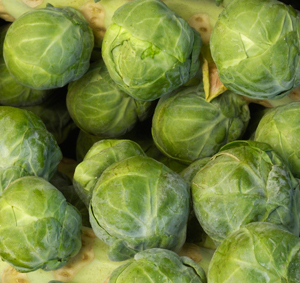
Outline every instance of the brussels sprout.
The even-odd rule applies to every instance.
[[[88,206],[95,186],[99,178],[105,169],[110,165],[116,162],[133,156],[140,155],[146,155],[139,145],[133,141],[127,140],[120,140],[105,139],[98,142],[94,143],[85,156],[82,162],[81,162],[76,166],[73,179],[73,184],[75,189],[85,204]]]
[[[81,246],[81,237],[80,233],[81,225],[81,217],[77,210],[72,206],[67,203],[65,198],[56,188],[43,178],[32,176],[26,176],[16,180],[10,184],[0,197],[0,256],[17,270],[20,272],[30,272],[40,268],[46,270],[53,270],[61,267],[67,262],[70,257],[75,255],[79,250]]]
[[[57,167],[62,158],[62,153],[53,136],[46,129],[41,119],[30,111],[8,106],[0,106],[0,153],[1,157],[0,162],[0,172],[1,176],[0,189],[0,194],[10,181],[25,175],[33,175],[42,177],[48,180],[53,176],[57,169]]]
[[[205,232],[218,244],[224,240],[228,235],[251,222],[271,222],[285,227],[296,235],[299,235],[299,220],[298,189],[298,184],[286,166],[280,158],[268,144],[251,141],[235,141],[227,144],[203,167],[196,174],[192,181],[192,189],[193,208],[197,218]]]
[[[176,173],[161,163],[149,157],[143,156],[134,156],[112,164],[103,172],[94,189],[89,209],[91,225],[96,235],[110,246],[108,253],[109,260],[119,261],[131,258],[138,252],[150,248],[164,248],[175,251],[179,251],[185,241],[187,221],[189,213],[189,203],[190,197],[188,184]]]
[[[250,114],[248,106],[241,96],[235,93],[229,91],[224,93],[210,102],[206,101],[204,92],[196,86],[183,88],[179,92],[165,95],[159,100],[154,113],[152,125],[152,133],[155,144],[165,155],[182,162],[189,164],[197,159],[211,156],[217,152],[222,146],[229,142],[240,138],[245,130],[249,120]]]
[[[284,282],[295,283],[300,282],[300,271],[299,267],[300,259],[300,238],[292,234],[283,228],[271,223],[261,222],[251,223],[238,230],[227,237],[216,250],[210,263],[207,276],[208,282],[221,283],[229,282],[250,283],[280,283]]]
[[[222,82],[228,89],[249,97],[260,99],[269,98],[278,98],[283,96],[290,92],[293,88],[300,84],[300,58],[299,54],[300,50],[300,20],[295,9],[278,1],[270,0],[232,0],[221,13],[212,31],[210,44],[212,56],[217,66],[220,78]]]
[[[123,135],[134,127],[138,120],[142,121],[148,117],[152,108],[152,103],[138,101],[123,92],[111,78],[103,61],[98,61],[93,63],[87,73],[81,78],[69,84],[67,96],[67,107],[72,118],[78,127],[87,133],[108,138],[118,137]]]
[[[30,11],[22,15],[12,23],[7,32],[4,42],[3,53],[6,64],[9,71],[16,81],[25,86],[36,89],[50,89],[64,86],[71,81],[78,79],[87,71],[94,42],[92,31],[87,22],[81,13],[72,7],[62,7],[60,8],[50,7]]]
[[[206,283],[206,275],[203,269],[191,259],[185,256],[181,257],[173,251],[157,248],[144,251],[138,252],[133,259],[114,270],[110,277],[108,283],[134,282],[139,283],[158,282],[187,283]]]
[[[255,133],[254,140],[267,143],[276,151],[289,167],[291,171],[295,177],[300,178],[300,156],[299,145],[300,135],[299,131],[300,117],[300,102],[293,102],[288,104],[279,106],[271,109],[263,116],[258,125]]]
[[[186,83],[189,79],[196,75],[199,65],[199,55],[202,44],[201,36],[184,20],[172,11],[161,0],[135,0],[125,4],[116,10],[112,18],[112,23],[108,28],[105,33],[102,45],[102,55],[109,72],[112,78],[126,93],[139,100],[154,100]]]

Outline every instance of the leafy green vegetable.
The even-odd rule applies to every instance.
[[[90,205],[90,219],[91,225],[96,235],[110,246],[108,256],[110,260],[117,261],[128,259],[134,256],[137,252],[151,248],[164,248],[177,251],[181,248],[185,241],[187,221],[189,213],[189,206],[190,196],[188,184],[177,174],[161,163],[149,157],[139,155],[111,164],[102,174],[94,189]]]
[[[0,256],[17,270],[23,272],[30,272],[40,268],[46,270],[53,270],[61,267],[67,262],[69,258],[77,253],[81,246],[80,230],[81,228],[81,217],[77,210],[67,203],[63,195],[52,185],[42,178],[33,176],[27,176],[18,179],[11,183],[8,188],[4,191],[0,198]]]
[[[178,16],[161,1],[157,0],[136,0],[125,4],[116,10],[112,18],[112,23],[107,30],[104,37],[102,47],[102,55],[109,72],[113,80],[127,93],[136,99],[148,101],[154,100],[186,83],[189,79],[195,75],[199,67],[199,54],[202,43],[199,33],[189,26],[187,22]]]
[[[299,211],[299,190],[298,183],[291,174],[287,167],[276,153],[268,144],[251,141],[236,141],[227,144],[203,167],[196,174],[192,181],[192,191],[193,207],[197,218],[205,232],[213,239],[216,244],[219,244],[232,233],[250,222],[269,222],[281,225],[296,235],[299,235],[300,230]]]
[[[8,106],[0,106],[0,152],[1,156],[0,163],[0,173],[1,177],[0,188],[0,192],[12,181],[20,176],[31,175],[42,177],[48,180],[53,176],[57,169],[57,167],[62,158],[62,153],[55,140],[52,134],[47,131],[45,126],[40,118],[31,112],[17,108]]]
[[[89,27],[85,19],[79,11],[71,7],[63,7],[61,8],[49,7],[30,11],[24,14],[12,23],[7,32],[4,42],[3,53],[6,65],[9,71],[16,81],[25,86],[36,89],[50,89],[64,86],[71,81],[78,79],[87,71],[94,42],[92,31]]]
[[[251,223],[233,233],[226,238],[217,249],[210,263],[208,273],[208,282],[221,283],[227,282],[254,283],[258,282],[263,283],[271,282],[274,283],[286,282],[293,283],[299,282],[300,278],[299,268],[300,258],[300,241],[299,237],[292,234],[283,228],[271,223],[261,222]]]
[[[132,129],[138,121],[142,121],[148,117],[151,113],[152,106],[152,102],[144,102],[136,100],[121,90],[115,82],[111,79],[106,67],[102,60],[93,63],[85,75],[76,81],[69,84],[67,96],[67,107],[72,118],[78,127],[89,134],[109,138],[119,137]]]
[[[224,9],[221,13],[212,31],[210,44],[212,56],[217,66],[220,78],[222,82],[228,89],[253,98],[263,99],[266,98],[278,98],[283,96],[290,92],[293,88],[300,84],[300,74],[299,69],[300,59],[299,55],[300,49],[300,21],[296,10],[290,6],[286,5],[281,2],[272,0],[232,0]]]
[[[226,143],[240,138],[246,129],[250,116],[249,108],[245,101],[237,94],[233,92],[226,92],[209,102],[206,101],[204,92],[196,86],[184,88],[176,93],[171,93],[164,96],[160,99],[153,115],[152,130],[152,135],[156,145],[162,153],[176,160],[189,164],[197,159],[211,156],[217,152]]]

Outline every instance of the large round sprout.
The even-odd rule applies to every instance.
[[[176,93],[168,94],[160,98],[153,117],[152,126],[152,133],[154,141],[161,152],[170,157],[179,161],[189,164],[197,159],[211,156],[217,152],[222,146],[229,142],[240,138],[244,132],[248,123],[250,116],[249,108],[245,101],[237,94],[229,91],[224,93],[210,102],[206,101],[204,92],[196,86],[185,88]]]
[[[197,218],[205,232],[218,244],[224,240],[228,235],[249,223],[258,221],[265,222],[271,222],[285,227],[296,235],[299,235],[300,229],[299,213],[300,209],[299,204],[299,190],[297,181],[295,180],[286,166],[270,146],[266,144],[252,141],[238,141],[229,143],[225,146],[203,167],[197,172],[192,181],[192,191],[193,207]]]
[[[42,178],[33,176],[27,176],[18,179],[11,183],[3,193],[0,198],[0,256],[17,270],[21,272],[30,272],[40,268],[46,270],[53,270],[61,267],[67,262],[70,257],[75,255],[79,250],[81,246],[81,217],[77,210],[67,203],[63,195],[52,185]]]
[[[300,238],[290,233],[286,230],[272,223],[260,222],[249,224],[228,236],[216,250],[210,263],[207,276],[208,282],[219,283],[231,282],[246,283],[280,283],[285,282],[292,283],[296,283],[300,282],[300,271],[299,267],[300,259]]]
[[[121,90],[115,82],[111,78],[102,60],[93,63],[87,73],[81,78],[69,84],[67,96],[67,107],[72,118],[78,127],[89,134],[110,138],[118,137],[124,134],[133,128],[138,121],[142,121],[148,117],[152,108],[152,103],[148,102],[138,101],[133,98]]]
[[[203,269],[191,259],[185,256],[181,257],[173,251],[157,248],[142,251],[136,254],[133,259],[114,270],[110,277],[108,283],[134,282],[137,283],[168,282],[177,283],[206,283],[206,275]]]
[[[33,175],[42,177],[48,180],[53,176],[57,169],[57,167],[62,158],[62,154],[52,134],[47,131],[45,126],[40,118],[31,112],[17,108],[8,106],[0,106],[0,181],[0,193],[13,180],[21,176],[28,175]]]
[[[127,140],[118,139],[118,140],[105,139],[95,143],[89,150],[82,161],[76,166],[73,179],[73,184],[76,190],[81,197],[85,204],[88,206],[92,195],[93,190],[99,178],[105,169],[110,165],[116,162],[133,156],[140,155],[146,155],[139,145],[133,141]]]
[[[149,157],[143,156],[134,156],[115,163],[108,167],[102,174],[94,189],[90,205],[90,221],[95,234],[101,239],[109,245],[108,258],[114,261],[119,261],[127,259],[134,256],[137,252],[151,248],[164,248],[175,251],[179,251],[185,241],[187,221],[189,213],[189,204],[190,196],[188,184],[177,174],[161,163]]]
[[[107,29],[103,40],[102,49],[103,58],[110,74],[113,80],[127,93],[137,99],[144,100],[154,100],[186,83],[189,79],[195,75],[199,67],[199,54],[202,43],[200,35],[181,18],[172,11],[161,0],[135,0],[125,4],[116,10],[112,18],[112,23]]]
[[[256,141],[268,143],[281,157],[286,163],[295,177],[300,178],[300,152],[299,148],[300,134],[299,128],[300,124],[300,102],[293,102],[288,104],[282,105],[271,109],[264,115],[260,121],[256,130],[254,138]]]
[[[70,82],[79,78],[87,71],[92,50],[94,44],[93,33],[87,22],[81,13],[72,7],[63,7],[59,8],[51,7],[47,7],[30,11],[17,18],[11,25],[8,30],[4,41],[3,54],[8,69],[12,76],[21,84],[28,87],[38,89],[49,89],[63,86]]]
[[[220,78],[222,82],[228,89],[250,97],[261,99],[279,97],[284,95],[291,91],[294,87],[300,84],[300,70],[299,66],[300,62],[300,20],[296,10],[290,6],[286,5],[281,2],[272,0],[232,0],[221,13],[212,32],[210,44],[212,56],[217,66]]]

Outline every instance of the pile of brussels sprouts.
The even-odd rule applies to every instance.
[[[56,5],[50,1],[45,7],[24,7],[24,2],[15,0],[19,15],[11,21],[1,21],[0,32],[0,248],[2,282],[37,282],[110,283],[133,282],[253,283],[300,282],[300,109],[297,89],[300,85],[300,18],[297,8],[277,0],[191,0],[182,2],[182,8],[200,2],[218,11],[218,16],[211,28],[208,40],[186,19],[173,10],[166,0],[133,0],[118,6],[112,15],[100,45],[91,24],[79,8],[70,4]],[[200,257],[193,256],[187,249],[200,252]],[[204,18],[199,16],[192,19],[201,22]],[[111,263],[105,271],[102,266]],[[209,255],[205,261],[205,250]]]

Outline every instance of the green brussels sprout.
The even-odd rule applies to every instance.
[[[92,135],[110,138],[119,137],[132,129],[139,120],[142,121],[148,117],[152,108],[152,103],[148,102],[138,101],[123,92],[111,78],[103,61],[98,61],[91,64],[90,68],[84,76],[77,80],[69,84],[67,96],[67,107],[72,118],[77,126],[82,130]]]
[[[75,189],[80,197],[84,203],[88,206],[95,186],[97,182],[104,170],[112,164],[116,162],[133,156],[140,155],[144,156],[146,155],[140,146],[136,143],[130,140],[116,139],[104,139],[95,143],[94,143],[85,156],[82,162],[81,162],[76,166],[73,178],[73,184]]]
[[[67,138],[70,132],[76,128],[76,126],[71,117],[68,111],[66,104],[66,96],[63,89],[56,89],[52,95],[48,99],[41,103],[37,105],[33,105],[24,107],[19,107],[32,112],[39,116],[45,125],[47,130],[52,133],[58,144],[63,143]]]
[[[156,145],[162,153],[176,160],[189,164],[200,158],[209,157],[216,153],[222,146],[229,142],[240,138],[244,132],[248,123],[250,116],[248,105],[240,95],[229,91],[224,93],[210,102],[206,101],[204,92],[196,86],[184,88],[176,93],[168,94],[160,98],[155,110],[153,117],[152,128],[152,135]]]
[[[67,262],[69,258],[75,255],[81,247],[81,216],[75,208],[66,202],[65,198],[56,188],[43,178],[34,176],[25,176],[14,181],[10,184],[0,197],[0,257],[20,272],[30,272],[39,269],[48,270],[52,270],[60,268]]]
[[[172,11],[161,0],[135,0],[125,4],[116,10],[112,18],[112,23],[105,32],[102,45],[102,55],[109,72],[112,78],[126,93],[139,100],[149,101],[154,100],[186,83],[189,79],[195,76],[200,64],[199,61],[199,55],[202,44],[200,34],[193,29],[188,23]]]
[[[249,97],[257,99],[263,99],[278,98],[284,96],[300,83],[300,58],[299,54],[300,46],[300,20],[296,10],[291,7],[279,1],[269,0],[232,0],[224,9],[220,14],[211,34],[210,44],[212,57],[216,64],[221,81],[228,89]]]
[[[81,13],[77,10],[71,7],[63,7],[59,8],[51,7],[47,7],[30,11],[17,18],[11,25],[8,30],[4,41],[3,54],[5,62],[10,73],[18,83],[31,88],[43,90],[61,87],[82,76],[88,69],[90,62],[89,62],[94,43],[93,33],[87,22]]]
[[[149,157],[140,155],[128,158],[112,164],[103,172],[94,189],[90,203],[89,209],[91,226],[98,237],[110,246],[107,254],[109,259],[113,261],[120,261],[128,259],[134,256],[137,252],[151,248],[164,248],[178,252],[186,240],[186,229],[189,212],[190,193],[188,184],[176,173],[161,163]]]
[[[295,283],[300,282],[300,273],[299,269],[300,257],[300,238],[292,234],[283,228],[272,223],[262,222],[258,222],[248,224],[230,235],[222,242],[215,252],[210,263],[207,276],[208,282],[221,283],[229,282],[248,283],[280,283],[284,282]]]
[[[206,283],[206,275],[203,269],[189,257],[183,256],[181,257],[173,251],[157,248],[151,249],[139,252],[135,255],[133,259],[117,268],[113,271],[109,279],[108,283],[134,282],[137,283],[165,282],[180,283]]]
[[[192,181],[191,192],[192,190],[193,209],[200,224],[204,230],[213,240],[218,245],[230,234],[247,224],[251,222],[270,222],[281,225],[296,235],[299,235],[300,228],[299,213],[300,209],[299,204],[299,192],[298,183],[286,166],[275,152],[268,144],[252,141],[236,141],[227,144],[201,169],[197,172]]]
[[[0,162],[0,194],[7,185],[16,178],[27,175],[32,175],[42,177],[48,180],[53,176],[57,169],[57,167],[62,158],[62,154],[52,134],[47,131],[45,126],[40,118],[31,112],[26,110],[8,106],[0,106],[0,153],[1,157]]]
[[[300,135],[298,126],[300,122],[300,102],[292,102],[285,105],[278,106],[271,109],[262,117],[259,123],[255,132],[254,139],[259,142],[264,142],[269,144],[280,156],[289,167],[291,171],[295,177],[300,178],[300,156],[299,145]]]

